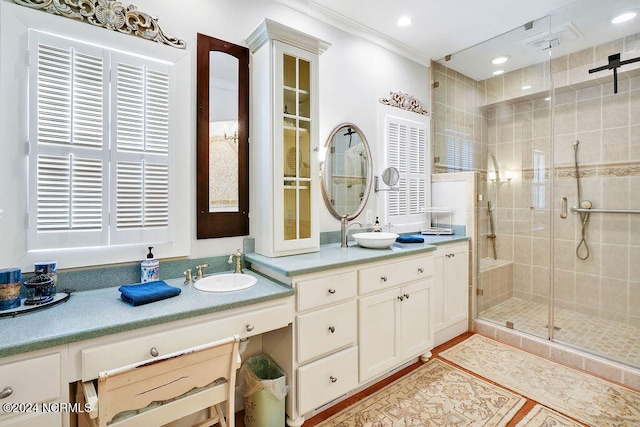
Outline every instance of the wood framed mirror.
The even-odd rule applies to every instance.
[[[249,123],[249,50],[244,47],[198,33],[197,38],[197,216],[197,239],[249,235],[249,152],[248,145]]]

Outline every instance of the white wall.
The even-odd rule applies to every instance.
[[[320,57],[320,140],[323,144],[333,128],[341,122],[349,121],[358,125],[365,134],[374,153],[376,145],[376,109],[379,98],[388,96],[390,91],[403,91],[415,96],[427,105],[430,98],[428,72],[427,68],[369,42],[290,9],[277,2],[268,0],[192,0],[188,2],[176,2],[172,0],[136,0],[133,4],[140,10],[157,17],[165,33],[185,40],[191,63],[177,77],[187,81],[188,93],[179,115],[191,125],[180,138],[188,163],[184,184],[188,187],[189,200],[182,215],[190,230],[187,237],[187,255],[193,258],[224,255],[242,246],[242,237],[199,240],[195,239],[195,189],[196,185],[195,130],[195,90],[196,36],[197,32],[245,46],[244,40],[265,17],[269,18],[329,42],[332,46]],[[32,259],[25,254],[26,235],[24,221],[26,207],[24,170],[25,166],[23,145],[15,143],[26,138],[15,125],[11,133],[5,130],[12,124],[1,118],[0,151],[3,156],[0,168],[0,209],[5,209],[0,221],[0,268],[17,266],[26,271],[32,269]],[[0,104],[4,118],[7,109],[15,109],[21,121],[25,116],[24,88],[11,84],[13,65],[0,58]],[[101,259],[81,254],[74,262],[81,265],[130,261],[143,257],[145,253],[116,256],[112,259]],[[5,49],[22,49],[27,40],[3,37],[0,42],[0,51],[2,58],[6,57]],[[339,230],[339,223],[321,206],[321,231]],[[368,206],[375,206],[375,194],[371,194]],[[59,263],[59,269],[68,268],[70,264]],[[130,43],[126,36],[122,36],[123,43]],[[3,3],[14,3],[10,0],[0,0]],[[10,25],[5,18],[1,25]],[[315,196],[322,199],[320,193]]]

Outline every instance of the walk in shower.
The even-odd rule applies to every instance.
[[[434,139],[435,173],[477,171],[478,185],[476,217],[478,230],[474,237],[475,267],[473,317],[634,367],[640,367],[640,166],[640,62],[634,61],[640,54],[640,0],[578,0],[543,17],[537,17],[510,32],[433,63]],[[629,10],[639,15],[623,23],[611,23],[614,17]]]

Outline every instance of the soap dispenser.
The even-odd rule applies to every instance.
[[[155,259],[152,253],[153,247],[148,247],[149,251],[145,260],[142,261],[141,266],[141,281],[142,283],[155,281],[159,280],[159,261]]]
[[[382,231],[382,227],[380,223],[378,218],[377,216],[374,224],[372,228],[372,232],[380,232]]]

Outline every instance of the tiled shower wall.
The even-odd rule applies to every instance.
[[[481,172],[485,200],[479,203],[479,237],[477,249],[482,259],[492,254],[487,244],[488,222],[486,200],[496,200],[495,220],[499,258],[513,261],[514,296],[546,304],[549,290],[550,208],[554,207],[555,283],[554,293],[556,306],[640,327],[640,316],[635,309],[640,303],[640,215],[616,214],[591,214],[586,235],[591,254],[586,261],[579,260],[575,253],[582,231],[578,215],[570,214],[566,220],[559,219],[559,199],[567,196],[569,207],[577,204],[573,142],[579,141],[579,159],[583,198],[592,201],[595,208],[640,209],[640,80],[637,63],[626,66],[620,71],[618,93],[613,95],[612,74],[589,75],[587,70],[604,64],[609,54],[624,52],[623,59],[640,55],[638,35],[554,59],[550,63],[519,70],[481,82],[475,82],[439,64],[434,64],[434,80],[440,84],[434,91],[435,156],[440,158],[435,170],[440,173],[457,170],[477,170]],[[556,177],[555,200],[549,200],[548,171],[551,161],[550,100],[546,99],[549,68],[552,72],[556,90],[554,124],[554,149]],[[487,151],[495,154],[502,178],[509,172],[513,178],[509,183],[486,184]],[[461,151],[472,147],[471,160]],[[533,86],[527,90],[521,89],[525,84]]]

